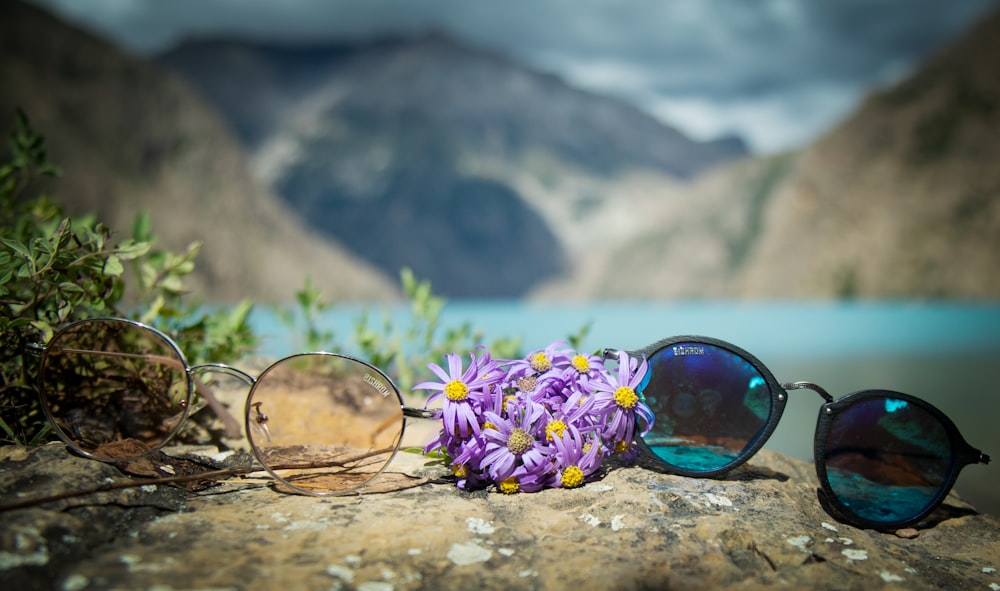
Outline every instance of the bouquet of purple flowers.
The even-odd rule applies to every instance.
[[[533,492],[548,487],[579,487],[598,472],[603,459],[614,454],[629,463],[640,453],[634,439],[637,433],[644,435],[653,425],[653,415],[638,388],[647,374],[647,363],[619,352],[617,371],[609,370],[600,356],[579,354],[560,340],[519,360],[495,360],[484,346],[472,354],[467,368],[458,354],[446,354],[447,370],[433,363],[427,367],[441,380],[418,383],[413,389],[431,391],[427,404],[443,398],[442,430],[425,448],[425,453],[438,452],[446,456],[461,489],[479,489],[494,483],[502,493]]]

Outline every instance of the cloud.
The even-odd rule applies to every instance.
[[[758,150],[771,151],[802,145],[848,112],[869,89],[899,78],[998,4],[998,0],[834,0],[505,0],[501,2],[454,0],[142,0],[36,0],[138,52],[158,52],[190,35],[231,34],[280,41],[328,40],[441,30],[505,53],[533,67],[554,73],[585,89],[627,99],[697,138],[728,132],[742,134]]]
[[[702,98],[673,98],[655,95],[643,103],[645,109],[661,120],[683,129],[691,138],[707,140],[729,135],[739,135],[760,153],[772,153],[784,150],[791,146],[800,146],[827,131],[849,114],[862,94],[860,89],[833,85],[811,85],[800,89],[788,90],[779,95],[751,96],[723,101],[706,100]]]

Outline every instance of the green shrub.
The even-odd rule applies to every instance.
[[[34,388],[34,357],[26,351],[29,343],[45,343],[60,326],[73,320],[101,316],[129,317],[155,325],[174,337],[193,364],[208,359],[230,359],[244,354],[256,344],[247,320],[252,306],[247,301],[232,309],[207,313],[183,301],[185,276],[192,273],[199,246],[193,243],[183,255],[157,249],[148,215],[139,215],[132,238],[116,241],[110,229],[92,216],[67,216],[62,208],[44,194],[45,179],[60,176],[60,171],[50,162],[43,137],[32,129],[27,117],[19,111],[10,139],[9,160],[0,167],[0,432],[0,441],[31,443],[45,438],[47,429]],[[126,274],[135,276],[126,291]]]

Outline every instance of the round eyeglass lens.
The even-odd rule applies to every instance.
[[[381,372],[362,362],[338,355],[310,353],[287,358],[268,368],[258,379],[247,400],[247,430],[255,456],[274,477],[296,491],[311,494],[335,493],[359,487],[379,474],[394,456],[403,431],[402,399],[392,382]]]
[[[946,430],[940,420],[919,404],[887,396],[862,399],[848,406],[835,416],[826,437],[824,454],[821,460],[825,465],[826,478],[837,500],[850,511],[860,517],[871,521],[889,523],[909,520],[921,514],[936,500],[943,485],[948,481],[952,467],[952,446]]]
[[[56,431],[66,442],[88,455],[100,459],[117,459],[136,456],[161,446],[179,430],[188,412],[191,391],[184,359],[174,345],[165,337],[142,326],[121,320],[102,319],[73,324],[57,334],[46,347],[40,371],[40,389],[45,411]]]
[[[655,415],[654,427],[643,439],[653,453],[669,464],[685,470],[707,472],[719,469],[739,458],[764,430],[771,412],[771,391],[766,379],[749,361],[734,353],[714,345],[692,342],[671,345],[657,351],[649,360],[649,379],[642,390],[645,400]]]

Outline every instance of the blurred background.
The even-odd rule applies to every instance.
[[[227,0],[1,0],[0,5],[0,130],[7,136],[20,106],[47,140],[52,160],[66,172],[52,194],[73,213],[93,212],[126,237],[138,212],[148,210],[161,245],[179,251],[195,240],[204,243],[191,284],[194,298],[222,306],[246,297],[267,305],[289,301],[307,277],[337,305],[326,320],[342,332],[368,306],[402,314],[399,269],[409,268],[450,301],[445,318],[476,323],[490,337],[518,335],[529,350],[589,327],[583,346],[636,348],[671,334],[698,333],[729,340],[757,355],[782,380],[813,379],[837,395],[864,388],[898,389],[929,399],[952,417],[972,444],[999,456],[1000,354],[1000,1],[770,1],[548,0],[475,3],[456,0],[289,1]],[[818,399],[796,394],[770,447],[809,460]],[[973,466],[959,482],[958,490],[982,509],[1000,515],[996,466]],[[264,305],[254,313],[268,353],[281,354],[296,345]]]

